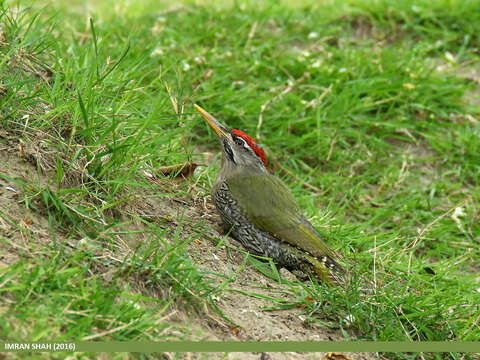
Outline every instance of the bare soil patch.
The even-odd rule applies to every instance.
[[[171,310],[166,321],[190,329],[188,337],[193,340],[208,340],[223,341],[227,340],[250,341],[325,341],[345,340],[341,331],[306,322],[301,309],[293,309],[278,311],[263,310],[274,305],[268,300],[239,293],[233,290],[270,296],[274,290],[276,296],[285,289],[282,296],[288,298],[289,294],[286,287],[278,284],[271,284],[272,281],[247,264],[246,268],[238,273],[235,280],[228,286],[231,290],[225,291],[217,301],[217,305],[221,310],[237,327],[223,320],[214,311],[206,309],[204,313],[189,313],[180,307]],[[3,136],[0,143],[0,208],[3,214],[0,218],[0,235],[9,241],[0,243],[0,267],[7,267],[15,263],[25,256],[32,257],[52,241],[52,237],[49,222],[45,215],[25,208],[24,195],[17,182],[32,182],[45,185],[49,182],[48,176],[37,169],[31,162],[24,159],[19,152],[16,138]],[[216,245],[212,238],[221,239],[224,235],[220,227],[220,219],[209,199],[195,199],[187,197],[173,197],[153,198],[143,197],[143,201],[129,204],[130,208],[136,205],[135,213],[146,217],[153,216],[150,221],[162,220],[162,224],[170,227],[173,233],[181,220],[182,238],[198,233],[198,223],[203,227],[205,236],[195,238],[188,246],[188,252],[198,267],[208,273],[219,273],[228,276],[236,272],[243,262],[245,254],[232,249],[228,252],[226,246],[221,246],[215,251]],[[326,354],[275,353],[270,355],[272,359],[315,359],[324,358]],[[136,241],[123,239],[117,244],[115,257],[122,258],[132,251],[135,242],[143,238],[140,234]],[[227,359],[268,359],[267,355],[258,353],[231,353]],[[359,354],[346,354],[349,359],[372,359],[377,357],[373,354]],[[131,288],[144,293],[148,287],[136,282]],[[104,278],[108,282],[109,265],[105,264],[105,268],[92,270],[101,271]],[[55,234],[58,241],[69,241],[59,232]],[[185,354],[186,358],[200,358],[200,355]],[[224,356],[211,353],[207,358]],[[141,229],[142,223],[136,223],[131,225]],[[234,240],[228,238],[227,241],[237,246]],[[158,290],[157,296],[162,296],[162,291]],[[159,188],[159,193],[166,190]]]

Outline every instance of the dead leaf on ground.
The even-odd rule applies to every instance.
[[[336,352],[329,352],[324,356],[323,360],[350,360],[352,359],[342,353]]]
[[[187,162],[186,163],[173,165],[169,166],[160,167],[157,172],[153,172],[145,170],[143,174],[149,181],[154,183],[158,181],[159,177],[157,173],[164,177],[170,177],[177,180],[182,180],[192,176],[195,170],[199,165],[195,163]]]
[[[205,81],[209,79],[212,75],[213,74],[213,70],[211,68],[207,69],[204,73],[203,72],[202,79]]]
[[[169,166],[160,167],[158,170],[164,176],[174,176],[174,178],[179,178],[181,177],[186,178],[192,176],[198,164],[193,163],[189,162],[186,162],[186,163]]]
[[[9,138],[9,136],[8,132],[2,129],[0,129],[0,138],[5,138],[5,139]]]

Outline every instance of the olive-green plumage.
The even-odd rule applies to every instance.
[[[337,263],[338,255],[327,246],[319,234],[303,215],[297,202],[283,182],[268,171],[264,153],[253,139],[239,130],[232,130],[224,126],[196,104],[197,109],[216,132],[222,144],[222,166],[217,176],[212,192],[215,204],[227,229],[231,230],[231,235],[244,245],[250,251],[258,255],[270,257],[281,266],[294,270],[315,273],[322,281],[343,283],[344,269]]]
[[[234,174],[225,180],[229,187],[233,197],[251,222],[259,228],[272,234],[277,238],[298,248],[302,248],[312,255],[320,258],[324,256],[334,257],[335,256],[304,217],[297,202],[287,187],[279,179],[268,173],[250,175]]]

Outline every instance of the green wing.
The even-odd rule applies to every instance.
[[[270,174],[261,173],[245,176],[237,174],[226,180],[232,195],[251,222],[261,229],[270,233],[280,240],[302,249],[319,259],[327,257],[333,260],[337,257],[334,253],[323,241],[318,233],[309,222],[305,219],[297,202],[289,190],[281,180]]]

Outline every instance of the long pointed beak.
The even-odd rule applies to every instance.
[[[227,137],[228,135],[228,131],[226,127],[224,126],[219,122],[210,114],[198,105],[194,104],[195,109],[198,111],[207,122],[210,126],[217,134],[220,138],[220,136]]]

